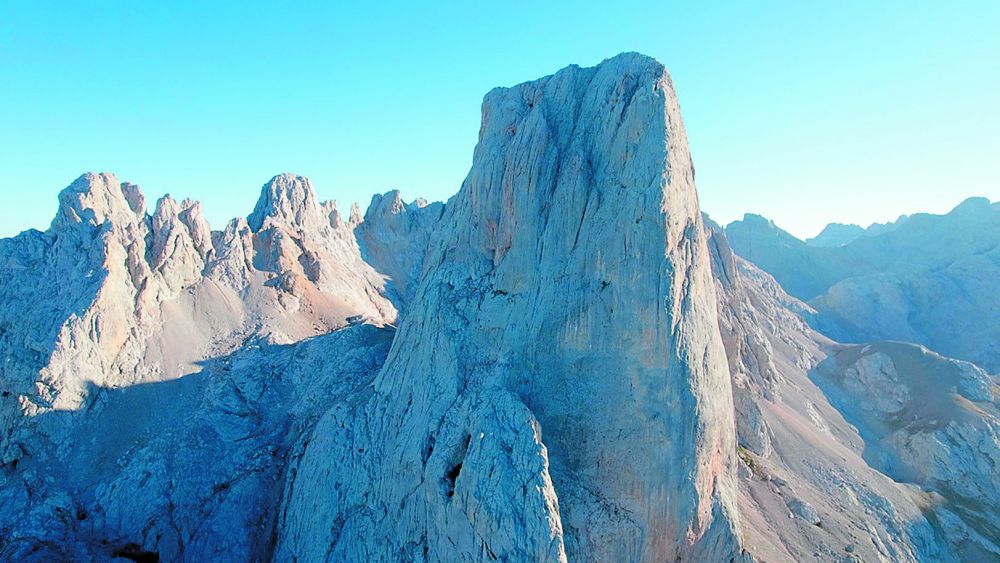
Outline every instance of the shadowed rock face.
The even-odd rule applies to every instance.
[[[629,53],[590,68],[571,67],[539,81],[490,92],[483,103],[483,124],[472,168],[459,194],[450,201],[431,244],[419,290],[369,400],[333,412],[320,424],[290,487],[278,549],[279,556],[394,559],[428,551],[443,559],[534,559],[727,560],[738,553],[733,464],[735,450],[730,383],[716,321],[715,298],[685,136],[674,92],[663,67],[652,59]],[[340,491],[326,496],[316,510],[319,491]]]
[[[460,191],[448,204],[403,203],[397,191],[375,197],[364,215],[356,205],[345,223],[333,202],[319,202],[308,179],[285,173],[264,184],[255,212],[212,233],[196,202],[161,198],[150,215],[140,189],[106,174],[86,174],[63,192],[53,225],[0,243],[0,560],[105,560],[118,556],[171,560],[640,561],[926,561],[991,560],[998,555],[998,381],[976,367],[903,343],[839,346],[808,327],[815,310],[785,293],[776,280],[733,252],[722,230],[701,218],[678,104],[663,66],[645,56],[629,54],[487,94],[473,166]],[[996,207],[975,199],[956,210],[963,218],[987,217]],[[975,276],[990,270],[988,252],[953,266]],[[895,225],[894,236],[928,220],[919,214]],[[750,218],[754,234],[777,229],[764,219]],[[976,249],[981,241],[958,232],[949,239]]]
[[[408,204],[403,202],[397,190],[374,196],[362,221],[354,228],[364,259],[379,272],[387,277],[387,284],[397,307],[404,307],[414,299],[422,272],[424,259],[427,254],[429,241],[443,213],[445,205],[439,202],[429,203],[421,199]]]
[[[256,231],[244,220],[233,220],[223,232],[212,233],[197,202],[161,198],[149,216],[140,189],[109,174],[85,174],[61,193],[59,210],[48,232],[31,231],[0,242],[0,376],[0,560],[18,560],[31,554],[54,559],[109,558],[113,552],[157,552],[169,559],[208,560],[221,549],[237,559],[254,559],[271,549],[271,540],[243,542],[224,538],[244,536],[272,518],[284,462],[258,452],[289,448],[335,398],[353,388],[345,374],[374,374],[387,350],[392,331],[352,330],[351,335],[325,339],[338,365],[321,365],[330,357],[315,345],[296,345],[297,355],[270,345],[292,343],[345,326],[353,316],[378,325],[395,320],[397,311],[384,290],[385,278],[362,260],[353,229],[316,202],[311,185],[301,177],[281,175],[266,184],[253,217]],[[229,380],[229,357],[254,359],[227,382],[196,383],[207,359],[221,358],[209,372]],[[309,377],[284,378],[295,360],[305,362],[310,353]],[[174,408],[189,419],[143,411]],[[321,400],[307,395],[314,383]],[[279,369],[268,363],[283,356]]]

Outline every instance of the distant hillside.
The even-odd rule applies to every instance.
[[[830,223],[816,236],[805,240],[806,245],[817,247],[836,247],[843,246],[865,236],[876,236],[894,230],[900,226],[909,216],[902,215],[895,222],[875,223],[866,228],[853,224]]]
[[[798,239],[761,216],[749,215],[725,228],[734,251],[773,275],[790,294],[806,301],[818,311],[813,325],[837,340],[858,342],[879,339],[896,339],[922,343],[947,354],[979,363],[993,371],[1000,369],[1000,299],[995,282],[1000,278],[1000,205],[983,198],[969,198],[946,215],[916,214],[892,224],[877,226],[876,235],[868,232],[840,246],[815,246]],[[828,242],[848,231],[836,228],[824,239]]]

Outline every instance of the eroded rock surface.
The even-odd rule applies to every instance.
[[[149,216],[140,189],[109,174],[85,174],[60,194],[60,208],[50,229],[0,241],[0,262],[5,278],[0,287],[0,352],[4,362],[0,417],[0,531],[0,559],[106,559],[115,553],[154,552],[169,560],[207,560],[226,555],[249,560],[270,553],[272,525],[284,475],[284,455],[318,416],[380,367],[393,332],[356,326],[309,343],[300,342],[364,319],[376,325],[394,322],[398,314],[384,286],[386,278],[362,260],[353,229],[317,201],[308,179],[284,174],[267,183],[251,220],[234,219],[222,232],[212,233],[197,202],[161,198]]]
[[[140,189],[106,174],[86,174],[64,191],[51,228],[0,241],[0,559],[36,561],[125,559],[285,561],[566,561],[966,561],[998,558],[998,380],[977,366],[904,343],[839,344],[814,330],[822,298],[807,304],[785,293],[778,281],[733,251],[724,231],[700,216],[684,130],[672,84],[659,62],[627,53],[592,68],[570,67],[544,79],[490,92],[483,103],[483,124],[469,177],[448,204],[403,203],[397,191],[374,197],[365,214],[356,204],[345,222],[333,202],[320,202],[308,178],[283,173],[266,183],[254,212],[212,232],[197,202],[161,198],[150,215]],[[815,266],[801,280],[833,296],[843,263],[814,256],[863,245],[861,268],[877,267],[879,252],[941,237],[914,265],[936,267],[934,275],[908,270],[942,294],[941,307],[964,299],[981,304],[996,252],[966,230],[951,233],[933,217],[917,215],[838,246],[805,249],[755,217],[750,227],[771,238],[759,251],[788,250]],[[902,303],[915,340],[940,313],[895,276],[877,303]],[[947,217],[991,225],[995,205],[972,199]],[[902,326],[892,314],[866,324],[873,331]],[[990,354],[980,330],[961,345]],[[955,248],[973,256],[949,262]],[[794,267],[786,252],[776,263]]]
[[[45,421],[68,427],[71,443],[54,450],[34,450],[0,478],[0,524],[4,540],[0,544],[0,559],[7,561],[108,560],[117,555],[154,555],[165,561],[257,561],[269,559],[287,461],[328,406],[370,384],[387,351],[394,331],[361,324],[291,345],[255,344],[206,363],[201,371],[168,381],[113,388],[90,388],[95,404],[86,416],[77,421],[73,412],[56,411],[40,415]]]
[[[424,259],[428,252],[431,236],[435,231],[445,208],[444,204],[439,202],[431,203],[418,199],[408,204],[403,202],[398,189],[381,195],[374,195],[365,216],[355,229],[364,260],[385,276],[397,306],[404,306],[414,299],[423,269]]]
[[[996,380],[975,365],[942,357],[920,346],[902,343],[882,342],[869,345],[846,347],[817,367],[814,377],[845,417],[856,427],[866,443],[865,458],[874,467],[897,481],[916,484],[921,488],[921,499],[931,523],[952,542],[956,553],[966,560],[988,560],[1000,557],[1000,481],[1000,406]]]
[[[732,373],[741,470],[739,505],[748,552],[760,560],[962,561],[995,559],[998,544],[992,516],[996,501],[994,462],[996,439],[995,379],[973,364],[948,359],[911,344],[879,342],[866,346],[842,346],[813,331],[803,318],[816,314],[811,308],[786,294],[773,278],[732,252],[722,231],[715,226],[709,233],[720,302],[720,325]]]
[[[660,63],[635,54],[619,56],[593,68],[571,67],[541,80],[491,92],[483,103],[483,125],[472,169],[459,194],[449,202],[432,241],[422,283],[369,399],[337,408],[321,422],[289,488],[277,551],[279,558],[386,559],[501,560],[726,559],[741,556],[735,500],[735,448],[730,385],[716,322],[715,295],[684,131],[672,85]]]

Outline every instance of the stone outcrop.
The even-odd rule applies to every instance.
[[[362,221],[356,220],[355,232],[365,261],[386,277],[395,303],[405,305],[414,300],[431,236],[435,231],[445,207],[441,202],[429,203],[420,198],[408,204],[402,201],[399,191],[395,190],[381,195],[374,195]]]
[[[816,314],[809,306],[786,294],[772,277],[733,253],[722,230],[709,223],[713,263],[720,302],[720,326],[730,363],[741,464],[739,504],[748,551],[762,560],[962,561],[995,559],[999,544],[992,522],[997,497],[992,469],[997,443],[996,380],[971,363],[947,359],[912,344],[876,342],[866,346],[841,346],[811,329],[804,319]]]
[[[483,124],[473,166],[459,194],[448,205],[432,239],[420,285],[370,399],[336,408],[320,423],[288,489],[277,553],[280,558],[312,559],[326,552],[336,559],[407,559],[428,553],[442,559],[561,560],[568,559],[727,559],[741,556],[735,501],[735,449],[730,384],[716,321],[715,296],[687,145],[672,84],[659,62],[630,53],[589,68],[571,67],[541,80],[491,92],[483,103]]]
[[[362,318],[378,326],[396,320],[396,310],[384,288],[384,277],[363,261],[352,228],[316,202],[312,187],[305,178],[284,174],[267,183],[251,220],[235,219],[221,232],[212,233],[197,202],[161,198],[149,216],[140,189],[109,174],[85,174],[61,193],[59,210],[48,232],[31,231],[0,243],[0,263],[6,283],[0,285],[0,353],[4,361],[0,419],[0,502],[1,558],[104,559],[133,543],[170,559],[205,559],[223,548],[248,560],[268,551],[271,544],[227,544],[223,537],[241,537],[272,519],[283,463],[253,457],[262,451],[288,449],[333,399],[353,388],[345,374],[373,374],[384,356],[392,332],[350,329],[364,338],[340,336],[323,339],[340,363],[328,367],[320,344],[300,345],[314,357],[310,382],[303,374],[287,380],[303,358],[275,347],[341,328]],[[219,504],[224,496],[212,487],[234,488],[249,475],[233,505],[205,515],[198,509],[181,516],[177,507]],[[160,408],[187,417],[181,421],[143,410]],[[233,427],[245,427],[248,435],[231,444]],[[277,373],[266,366],[275,361],[289,364]],[[230,361],[245,362],[230,379]]]
[[[397,191],[374,197],[366,213],[355,204],[346,222],[333,202],[320,202],[308,178],[284,173],[265,184],[254,212],[212,232],[197,202],[161,198],[150,215],[140,189],[107,174],[86,174],[63,191],[52,227],[0,242],[0,560],[474,561],[929,561],[991,560],[999,557],[998,381],[979,367],[906,343],[838,344],[815,330],[823,298],[804,304],[741,254],[744,248],[699,213],[691,161],[672,83],[659,62],[626,53],[591,68],[569,67],[550,77],[489,93],[471,172],[449,204],[404,203]],[[837,246],[806,247],[761,218],[749,218],[757,252],[785,252],[774,263],[790,269],[819,264],[802,279],[832,296],[845,259],[862,268],[884,267],[889,286],[908,279],[936,280],[941,308],[966,298],[981,304],[996,249],[988,246],[995,205],[972,199],[944,219],[918,215]],[[910,300],[908,317],[915,339],[941,311],[923,300]],[[954,342],[979,351],[983,332],[953,334]],[[929,249],[900,274],[913,240]]]
[[[919,485],[926,504],[928,519],[963,560],[990,560],[1000,557],[1000,474],[995,470],[1000,463],[1000,397],[995,379],[973,364],[945,358],[922,347],[904,343],[879,342],[868,345],[846,347],[818,366],[813,376],[840,411],[857,428],[866,442],[865,457],[872,467],[898,481]]]

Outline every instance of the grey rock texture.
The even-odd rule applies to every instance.
[[[355,228],[355,233],[361,248],[361,253],[365,261],[387,278],[387,284],[394,298],[394,303],[401,307],[413,300],[422,274],[424,259],[428,252],[428,245],[444,211],[444,204],[439,202],[431,203],[418,199],[409,204],[403,203],[398,189],[381,195],[374,195],[363,219]]]
[[[140,189],[107,174],[86,174],[61,193],[58,213],[47,233],[32,231],[0,242],[0,263],[5,281],[0,286],[0,352],[4,365],[0,403],[0,560],[103,559],[132,550],[156,552],[168,560],[207,560],[225,553],[239,559],[258,559],[271,550],[269,535],[283,475],[283,458],[264,453],[284,452],[331,403],[381,366],[392,332],[358,326],[305,344],[302,339],[331,332],[361,317],[378,326],[396,320],[396,310],[384,288],[384,277],[363,261],[352,228],[323,211],[306,179],[284,174],[267,183],[251,222],[235,219],[224,231],[212,233],[197,203],[162,197],[148,216]],[[258,540],[246,540],[250,532],[266,534]],[[296,342],[295,353],[279,345]]]
[[[740,461],[740,507],[746,549],[761,561],[801,560],[924,561],[994,560],[1000,544],[993,525],[996,500],[994,461],[997,442],[996,380],[971,363],[948,359],[911,344],[879,342],[866,346],[840,346],[812,329],[803,318],[814,314],[810,307],[785,294],[773,278],[732,252],[722,231],[710,223],[709,239],[720,303],[720,326],[732,373]]]
[[[344,325],[346,317],[360,314],[378,324],[396,319],[396,309],[384,294],[384,278],[362,260],[356,240],[348,226],[333,227],[323,216],[305,179],[285,175],[268,182],[254,216],[256,231],[240,220],[213,236],[197,203],[161,198],[152,216],[146,215],[138,187],[121,183],[112,175],[86,174],[61,193],[59,212],[47,233],[30,231],[0,244],[0,263],[8,275],[0,296],[5,306],[3,350],[14,377],[8,376],[11,394],[20,398],[24,412],[80,408],[85,398],[84,385],[114,386],[175,376],[177,370],[213,351],[194,341],[192,351],[170,339],[186,337],[168,330],[181,322],[208,325],[212,334],[204,334],[206,342],[214,335],[234,343],[253,335],[266,335],[277,340],[295,340]],[[202,311],[195,302],[203,299],[214,306]],[[14,447],[5,435],[3,451]]]
[[[330,204],[320,204],[308,178],[285,174],[276,177],[265,185],[255,210],[247,219],[247,225],[253,234],[252,241],[254,252],[252,267],[271,276],[265,283],[277,288],[286,308],[293,310],[310,305],[306,300],[334,299],[325,307],[342,310],[345,317],[359,314],[377,323],[395,321],[397,311],[385,292],[385,278],[363,259],[351,225],[345,224]]]
[[[51,228],[0,242],[0,560],[337,561],[960,561],[998,558],[998,390],[996,378],[974,365],[903,343],[838,344],[813,329],[819,306],[788,295],[776,279],[736,253],[722,229],[701,217],[678,101],[663,66],[648,57],[626,53],[592,68],[569,67],[550,77],[489,93],[484,102],[480,140],[468,178],[448,204],[403,203],[397,191],[374,197],[365,214],[356,204],[345,222],[333,202],[319,202],[308,179],[285,173],[266,183],[254,212],[212,232],[196,202],[161,198],[150,215],[139,187],[105,174],[86,174],[64,191]],[[864,243],[862,264],[874,265],[887,248],[914,255],[920,245],[943,236],[905,275],[956,268],[982,282],[993,270],[991,250],[966,232],[947,233],[936,218],[916,215]],[[807,283],[834,283],[823,277],[841,266],[809,252],[843,252],[863,243],[812,250],[771,232],[768,253],[785,245],[825,268],[805,277]],[[989,216],[995,206],[974,201],[960,207],[954,227]],[[910,301],[914,311],[937,315],[926,302]],[[948,263],[954,248],[971,255]],[[762,234],[777,229],[761,218]]]
[[[113,388],[90,388],[95,403],[84,420],[74,420],[74,412],[54,411],[41,416],[67,427],[72,447],[33,452],[0,478],[1,561],[106,561],[117,555],[132,557],[155,554],[165,561],[261,561],[271,557],[273,531],[288,458],[329,405],[369,384],[382,362],[392,339],[392,331],[362,324],[291,345],[255,344],[207,362],[202,370],[170,381]]]
[[[930,522],[955,545],[955,552],[964,560],[988,560],[1000,557],[1000,473],[1000,398],[996,380],[972,364],[946,358],[919,346],[904,343],[880,342],[869,345],[846,347],[818,366],[813,377],[846,418],[858,429],[866,444],[865,457],[874,468],[898,481],[919,485]]]
[[[482,129],[472,168],[459,194],[449,203],[433,238],[420,286],[370,398],[333,411],[318,427],[288,490],[277,554],[281,558],[382,559],[489,560],[726,559],[740,556],[735,479],[735,445],[730,385],[716,322],[716,302],[685,136],[672,86],[659,62],[629,53],[590,68],[571,67],[539,81],[492,91],[484,100]]]

